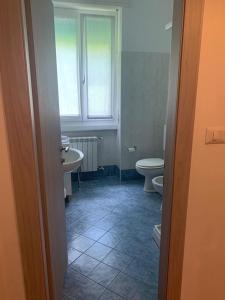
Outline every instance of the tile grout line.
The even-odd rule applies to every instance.
[[[73,272],[76,272],[80,274],[95,283],[101,286],[105,289],[123,298],[123,299],[127,299],[125,298],[109,288],[109,285],[122,273],[124,275],[133,279],[133,278],[128,275],[123,273],[124,272],[107,264],[102,261],[110,254],[110,253],[105,256],[101,261],[89,255],[84,252],[83,251],[82,255],[84,254],[96,260],[98,263],[91,272],[92,273],[100,264],[104,264],[115,270],[119,271],[118,273],[107,286],[105,286],[100,283],[89,277],[89,275],[86,275],[81,272],[74,269],[73,266],[70,265],[72,269]],[[73,262],[73,263],[77,260],[78,260],[80,256]],[[102,295],[97,299],[101,299],[99,298],[104,294],[100,294]],[[128,265],[130,265],[129,263]]]
[[[93,245],[84,252],[80,252],[80,251],[76,249],[73,249],[79,251],[81,254],[78,258],[73,261],[70,265],[73,270],[73,271],[77,272],[98,284],[104,287],[104,286],[94,280],[80,272],[74,269],[71,265],[77,260],[84,254],[91,258],[96,260],[98,263],[94,268],[92,271],[93,272],[101,263],[106,265],[120,272],[116,275],[116,276],[112,281],[118,277],[121,273],[126,276],[134,280],[136,280],[141,283],[146,285],[148,286],[152,285],[149,283],[149,284],[142,280],[138,278],[138,279],[129,274],[123,272],[134,262],[132,261],[128,264],[124,270],[121,270],[117,268],[111,266],[104,262],[104,259],[110,254],[112,250],[114,250],[122,254],[125,254],[117,250],[110,247],[107,248],[111,248],[111,251],[101,260],[97,259],[94,257],[86,253],[86,251],[99,242],[96,241]],[[133,259],[135,259],[135,258],[128,255],[126,255]],[[110,291],[112,291],[111,289]],[[111,282],[110,283],[111,285]]]
[[[96,226],[98,222],[101,222],[105,218],[111,214],[115,215],[118,220],[122,219],[122,216],[117,211],[120,207],[119,203],[113,207],[109,201],[109,207],[108,205],[109,211],[105,210],[104,214],[98,221],[93,223],[88,227],[86,231],[88,231],[90,228],[95,227],[101,230],[105,231],[105,232],[102,236],[97,239],[95,239],[88,237],[83,234],[86,232],[82,232],[82,234],[78,234],[79,236],[84,237],[93,241],[93,244],[84,251],[81,251],[73,247],[70,248],[73,249],[81,253],[79,257],[69,264],[70,267],[73,272],[77,272],[91,281],[94,282],[100,286],[102,286],[104,289],[103,293],[99,296],[98,295],[98,299],[100,299],[104,293],[104,291],[109,291],[125,299],[127,299],[122,296],[121,296],[113,291],[114,290],[109,289],[109,285],[120,275],[122,274],[127,277],[142,283],[146,285],[148,285],[147,283],[142,280],[138,279],[137,279],[128,273],[124,273],[132,264],[134,260],[135,259],[139,260],[138,252],[137,251],[137,255],[132,256],[134,255],[127,254],[127,252],[122,250],[124,250],[124,249],[120,247],[118,248],[117,246],[119,242],[115,245],[111,246],[105,244],[99,241],[106,235],[106,234],[111,232],[111,231],[115,225],[114,225],[110,228],[106,230]],[[72,266],[75,262],[76,260],[80,258],[83,254],[87,255],[87,256],[96,260],[97,264],[93,269],[92,271],[93,273],[96,269],[101,263],[113,269],[118,271],[118,273],[106,287],[94,280],[89,277],[89,275],[85,275],[80,272],[75,270]],[[124,255],[128,256],[131,260],[122,270],[115,267],[104,262],[104,261],[110,254],[113,250]],[[88,254],[87,253],[90,248],[97,244],[97,243],[106,247],[110,249],[106,256],[100,260]],[[75,222],[73,222],[70,227],[70,231],[73,227]],[[72,221],[72,214],[68,214],[69,217]],[[74,212],[77,206],[73,205],[74,210]],[[76,238],[72,238],[72,242],[76,240]],[[91,190],[94,188],[92,187],[89,189]],[[81,199],[78,200],[82,200],[82,196],[81,194]],[[85,216],[86,212],[88,216],[88,213],[85,211]],[[146,241],[142,241],[143,244]],[[78,206],[79,208],[79,204],[78,202]],[[78,219],[80,220],[82,217]],[[100,209],[99,212],[101,211]],[[147,260],[147,255],[146,258]],[[154,278],[153,281],[154,283]]]
[[[80,274],[89,280],[93,282],[98,285],[99,285],[104,288],[104,292],[106,290],[108,290],[113,293],[125,299],[127,298],[125,298],[117,293],[116,293],[112,290],[110,290],[108,286],[116,279],[121,272],[118,273],[109,284],[107,287],[103,285],[100,283],[99,283],[93,279],[89,277],[87,276],[89,275],[85,275],[78,271],[73,269],[72,267],[72,272],[78,273]],[[102,293],[100,297],[103,295]],[[100,264],[99,262],[98,266]],[[68,296],[67,293],[66,296]]]

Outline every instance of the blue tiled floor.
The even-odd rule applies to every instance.
[[[152,232],[154,225],[161,223],[161,197],[155,193],[152,194],[144,193],[142,180],[130,180],[121,184],[117,178],[111,177],[95,180],[82,182],[79,192],[74,183],[74,195],[70,202],[66,205],[66,216],[69,254],[69,265],[67,274],[65,280],[64,295],[63,299],[74,300],[115,300],[123,299],[140,300],[157,300],[157,290],[159,255],[159,250],[152,239]]]

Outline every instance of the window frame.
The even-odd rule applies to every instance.
[[[117,129],[119,117],[119,109],[121,85],[120,81],[121,79],[121,23],[121,8],[115,7],[85,6],[87,5],[82,6],[74,4],[55,2],[53,2],[54,6],[54,17],[68,17],[77,18],[78,22],[78,47],[77,51],[78,59],[78,77],[79,91],[80,117],[60,115],[62,131],[84,130],[111,129]],[[112,57],[111,70],[112,74],[111,78],[111,97],[112,115],[110,118],[101,116],[94,118],[88,118],[87,75],[87,64],[84,55],[88,55],[85,48],[84,38],[86,34],[84,26],[86,16],[91,16],[112,18]],[[85,77],[85,86],[81,85]]]

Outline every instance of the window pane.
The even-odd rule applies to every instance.
[[[76,19],[64,18],[56,17],[55,20],[56,49],[57,61],[58,85],[59,93],[59,97],[60,115],[71,116],[79,116],[80,114],[78,75],[78,39],[77,35],[78,29],[78,24]]]
[[[104,17],[87,16],[85,19],[86,30],[87,64],[87,75],[88,109],[88,118],[95,118],[99,117],[110,118],[112,117],[112,105],[111,101],[112,81],[112,18]]]

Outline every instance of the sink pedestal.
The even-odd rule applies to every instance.
[[[64,176],[64,186],[66,190],[66,196],[72,196],[72,182],[71,173],[65,173]]]
[[[72,172],[77,171],[78,173],[78,184],[79,182],[79,173],[81,169],[82,162],[84,157],[84,154],[79,150],[71,148],[66,149],[66,151],[65,152],[65,148],[62,149],[64,150],[62,153],[63,164],[64,178],[64,187],[66,190],[66,198],[68,195],[68,197],[72,196],[72,178],[71,174]]]

